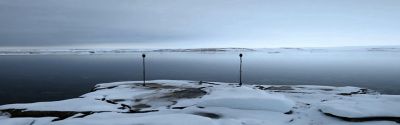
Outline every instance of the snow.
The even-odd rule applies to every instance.
[[[77,98],[50,102],[42,102],[26,104],[12,104],[0,106],[0,110],[9,109],[25,109],[29,111],[74,111],[78,112],[89,111],[94,111],[94,113],[78,118],[82,113],[75,114],[67,118],[52,122],[57,116],[35,117],[19,117],[11,118],[5,113],[0,113],[0,125],[28,125],[34,122],[33,125],[111,125],[137,125],[141,124],[146,125],[261,125],[269,124],[276,125],[336,125],[340,124],[351,125],[398,125],[393,121],[376,121],[354,122],[345,121],[331,116],[326,115],[323,113],[330,113],[334,115],[346,117],[377,117],[384,116],[399,117],[399,112],[400,96],[396,95],[382,95],[373,91],[361,88],[348,86],[344,87],[297,85],[290,86],[284,85],[244,85],[238,88],[236,83],[204,82],[200,85],[198,81],[174,80],[153,80],[148,82],[146,87],[141,86],[142,81],[130,81],[99,84],[95,86],[94,90]],[[143,111],[143,113],[137,113],[134,111]]]
[[[105,103],[99,100],[90,99],[84,98],[75,98],[73,99],[69,99],[60,101],[46,102],[41,102],[26,104],[13,104],[0,106],[0,109],[25,109],[33,111],[122,111],[116,108],[118,106],[106,103]]]
[[[56,118],[52,118],[48,117],[49,118],[17,118],[1,119],[0,117],[0,124],[3,125],[44,125],[48,124],[54,119]]]
[[[111,116],[107,118],[92,118],[88,120],[84,119],[70,119],[62,121],[55,122],[52,124],[61,125],[75,125],[79,124],[84,125],[99,125],[103,124],[108,125],[114,124],[112,125],[218,125],[212,119],[195,115],[187,114],[165,114],[161,115],[156,115],[140,117],[130,118],[132,117],[113,117]]]
[[[354,118],[377,117],[387,116],[396,117],[400,117],[400,96],[388,95],[378,95],[380,96],[372,95],[358,95],[357,98],[344,98],[335,100],[325,101],[321,107],[322,112],[329,113],[338,116],[350,118]]]
[[[233,125],[235,124],[240,125],[243,123],[259,125],[270,124],[278,125],[287,124],[289,120],[290,121],[291,117],[283,113],[279,112],[272,111],[266,110],[253,110],[239,109],[235,109],[224,107],[208,107],[201,109],[192,107],[192,108],[183,109],[183,112],[187,113],[202,112],[214,113],[222,116],[218,119],[215,119],[222,123],[218,124],[225,125]]]
[[[271,94],[260,90],[256,90],[245,86],[244,87],[234,88],[223,88],[216,91],[211,94],[204,97],[204,101],[197,105],[206,107],[209,106],[221,107],[225,107],[237,109],[262,110],[267,110],[281,112],[285,113],[289,111],[296,104],[291,100],[287,99],[284,95],[278,94]]]
[[[112,89],[108,89],[98,90],[95,92],[85,94],[80,97],[89,98],[97,99],[106,98],[123,99],[127,99],[132,98],[132,99],[136,96],[148,94],[150,94],[152,91],[141,89],[122,88],[121,88],[119,88],[118,91],[116,91]]]

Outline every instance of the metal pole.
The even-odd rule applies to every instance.
[[[146,55],[144,54],[142,54],[143,62],[143,86],[145,86],[146,77],[145,76],[145,59]]]
[[[240,60],[240,77],[239,81],[240,79],[239,86],[242,86],[242,58],[243,54],[241,53],[239,54]]]

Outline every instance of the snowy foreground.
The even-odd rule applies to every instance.
[[[0,106],[0,125],[104,125],[225,125],[343,125],[397,125],[400,121],[400,95],[382,95],[367,89],[352,87],[306,86],[307,85],[295,86],[245,85],[240,87],[232,83],[206,82],[163,80],[148,81],[147,86],[142,86],[139,81],[98,84],[92,91],[77,98],[51,102],[42,102],[26,104],[13,104]]]

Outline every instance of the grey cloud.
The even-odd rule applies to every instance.
[[[383,35],[378,32],[391,32],[384,37],[391,37],[394,41],[399,40],[398,32],[400,18],[398,14],[400,2],[393,0],[376,1],[372,0],[327,1],[316,1],[312,0],[300,1],[296,0],[280,1],[256,0],[121,0],[115,1],[101,0],[0,0],[0,46],[55,46],[89,44],[132,43],[161,43],[179,41],[278,41],[286,42],[296,40],[303,42],[308,40],[321,41],[334,41],[338,44],[345,44],[349,40],[362,36],[373,36],[372,42],[380,40]],[[332,44],[334,43],[323,43],[319,44]],[[225,44],[224,42],[214,44]],[[368,31],[378,31],[373,33]]]

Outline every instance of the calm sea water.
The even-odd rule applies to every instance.
[[[0,104],[32,102],[41,101],[59,100],[69,98],[77,97],[82,94],[89,92],[95,84],[109,82],[135,80],[141,80],[142,76],[142,62],[140,53],[133,54],[80,55],[42,55],[8,56],[0,56]],[[382,52],[357,52],[353,53],[345,52],[321,53],[277,53],[273,54],[260,52],[249,52],[244,54],[243,63],[243,78],[245,83],[254,84],[324,85],[339,86],[354,86],[365,87],[379,91],[388,94],[400,94],[400,53]],[[146,63],[147,67],[147,79],[195,80],[227,82],[237,82],[239,74],[239,60],[238,53],[234,52],[207,53],[181,52],[171,52],[155,53],[147,53]]]

